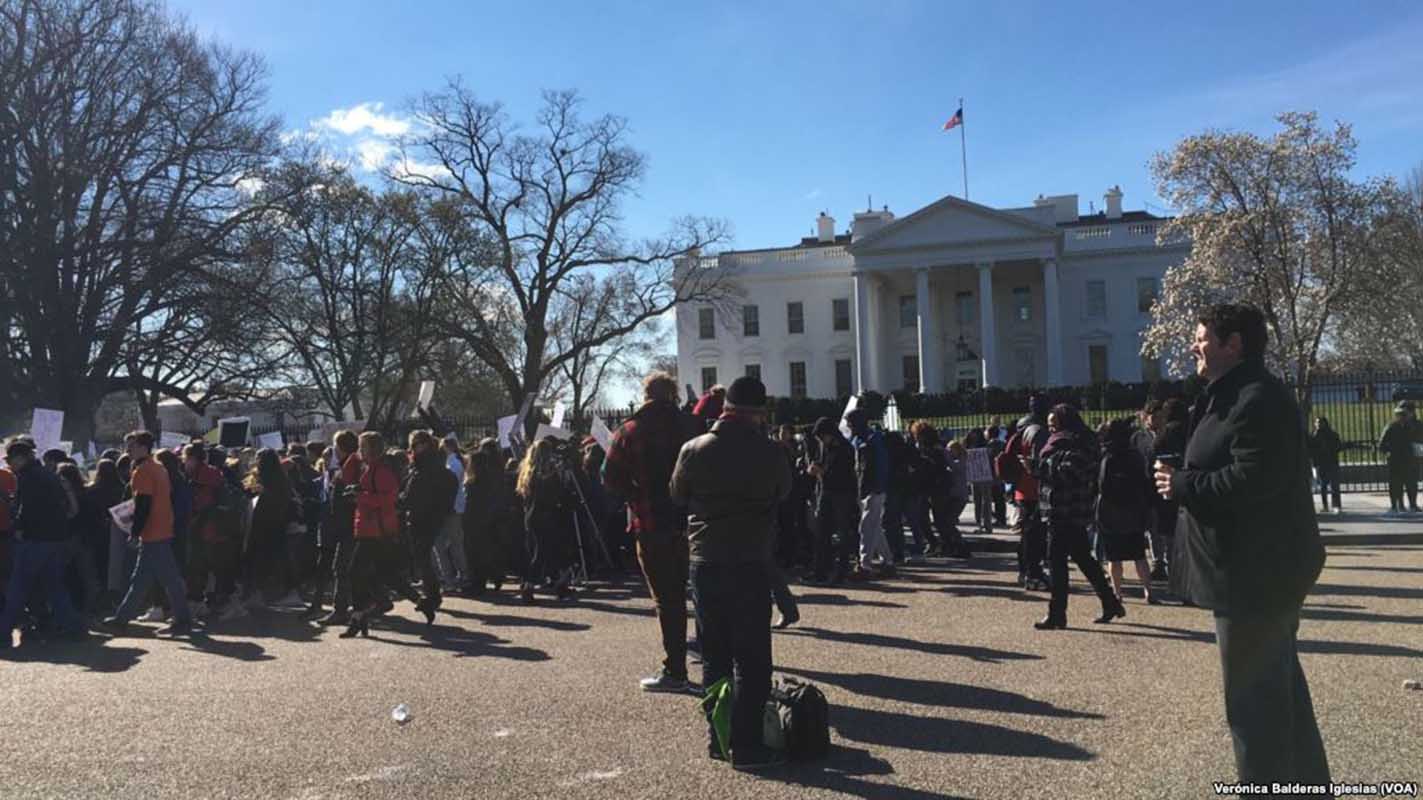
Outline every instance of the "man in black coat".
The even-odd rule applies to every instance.
[[[1324,554],[1314,513],[1304,419],[1290,390],[1263,364],[1267,335],[1263,314],[1254,307],[1228,304],[1213,307],[1200,317],[1192,350],[1199,374],[1210,382],[1192,409],[1191,434],[1182,466],[1156,462],[1155,481],[1161,496],[1181,503],[1176,536],[1186,540],[1178,549],[1188,562],[1182,589],[1198,606],[1213,609],[1223,670],[1225,705],[1241,782],[1293,782],[1329,784],[1329,768],[1296,644],[1300,607],[1323,567]]]

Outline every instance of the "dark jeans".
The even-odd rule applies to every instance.
[[[689,570],[689,546],[687,536],[679,531],[662,534],[644,534],[637,537],[637,557],[656,607],[664,651],[663,667],[670,675],[686,677],[687,598],[686,593]]]
[[[400,543],[391,538],[355,538],[351,570],[351,588],[353,609],[359,612],[367,612],[389,599],[390,588],[399,589],[408,596],[409,588],[397,574]]]
[[[930,524],[930,501],[924,494],[913,494],[908,497],[905,513],[914,543],[920,555],[924,555],[936,549],[939,543],[932,531]],[[895,560],[900,560],[898,554]]]
[[[981,530],[991,534],[994,529],[994,516],[992,484],[986,483],[971,484],[972,490],[972,500],[974,505],[976,526]]]
[[[763,746],[764,708],[770,692],[772,664],[770,621],[771,589],[768,569],[762,561],[734,564],[692,563],[691,574],[696,614],[700,626],[703,663],[703,686],[709,687],[722,678],[732,678],[733,706],[731,724],[731,747],[734,754],[757,750]],[[709,733],[713,743],[716,738],[708,720]]]
[[[0,651],[11,647],[11,637],[18,615],[37,588],[42,588],[56,624],[64,631],[83,631],[84,624],[75,610],[63,578],[68,544],[64,542],[38,541],[14,541],[11,550],[11,568],[5,594],[5,606],[0,612]]]
[[[115,614],[118,619],[128,621],[136,617],[155,583],[162,587],[172,610],[174,621],[179,624],[189,623],[191,619],[184,584],[172,546],[171,539],[157,542],[145,542],[140,545],[139,554],[130,581],[127,593]]]
[[[412,529],[412,549],[411,556],[415,570],[420,576],[424,598],[438,607],[442,598],[442,590],[441,579],[433,557],[434,545],[440,533],[440,523],[438,519],[418,529]]]
[[[1217,613],[1215,622],[1223,672],[1226,717],[1231,733],[1240,782],[1293,782],[1327,784],[1331,781],[1327,758],[1312,706],[1310,694],[1297,652],[1298,608],[1270,615],[1227,616]]]
[[[882,527],[888,544],[896,562],[902,562],[904,558],[904,522],[910,497],[902,492],[890,491],[886,496],[882,522]]]
[[[940,493],[932,496],[929,502],[933,512],[933,521],[942,547],[946,550],[961,550],[967,546],[957,526],[957,521],[969,502],[967,497],[953,497],[947,494]]]
[[[214,579],[214,590],[209,598],[209,605],[215,608],[230,598],[235,589],[240,563],[239,555],[240,545],[237,541],[225,538],[209,540],[196,536],[190,544],[187,574],[187,595],[190,603],[203,600],[210,574]]]
[[[339,533],[323,531],[321,536],[319,557],[315,573],[315,591],[313,604],[321,605],[328,584],[334,583],[332,608],[340,613],[350,610],[352,596],[351,587],[351,573],[355,544],[353,536],[349,533]]]
[[[1108,582],[1100,564],[1093,555],[1086,528],[1052,520],[1049,524],[1048,543],[1051,590],[1048,616],[1056,620],[1065,620],[1068,601],[1068,563],[1069,557],[1075,563],[1097,593],[1104,611],[1114,608],[1117,600]]]
[[[817,506],[814,576],[820,579],[847,574],[853,555],[857,552],[858,542],[859,509],[858,501],[853,492],[837,493],[823,493]]]
[[[297,588],[294,566],[289,554],[288,539],[285,526],[281,525],[262,530],[253,529],[244,567],[244,594],[250,595],[254,592],[264,592],[271,596],[279,597]]]
[[[1020,542],[1018,552],[1018,571],[1020,580],[1027,578],[1043,579],[1042,563],[1047,554],[1047,536],[1045,523],[1041,520],[1038,501],[1028,500],[1018,502],[1020,512],[1019,519]]]
[[[1336,466],[1331,468],[1321,468],[1317,470],[1317,479],[1322,505],[1326,511],[1330,508],[1330,496],[1333,500],[1333,508],[1337,509],[1341,508],[1340,469]]]
[[[1390,462],[1388,467],[1389,475],[1389,488],[1391,507],[1398,510],[1402,510],[1408,508],[1417,509],[1418,477],[1417,465],[1412,461],[1406,462]],[[1409,504],[1404,506],[1405,493]]]

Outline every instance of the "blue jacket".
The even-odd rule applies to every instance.
[[[890,470],[888,449],[880,432],[871,430],[864,435],[857,435],[851,440],[856,453],[856,469],[859,487],[859,496],[863,498],[873,494],[885,494],[888,488]]]

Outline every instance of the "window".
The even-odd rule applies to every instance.
[[[745,376],[759,380],[761,380],[761,368],[759,364],[747,364],[745,367]]]
[[[701,389],[702,393],[706,393],[713,386],[717,384],[717,369],[714,367],[703,367],[701,370],[701,380],[702,384]]]
[[[788,332],[791,334],[800,334],[804,332],[804,324],[803,303],[799,302],[791,302],[787,304],[787,312]]]
[[[974,296],[971,291],[960,291],[955,294],[957,320],[962,324],[969,324],[975,322],[975,305]]]
[[[1018,372],[1017,381],[1018,385],[1030,387],[1036,386],[1036,349],[1031,347],[1020,347],[1015,350],[1015,360]]]
[[[906,391],[913,392],[918,392],[920,388],[919,375],[919,359],[917,355],[904,355],[902,359],[903,386]]]
[[[758,306],[752,305],[743,306],[743,335],[746,337],[754,337],[759,336],[759,310]]]
[[[807,387],[806,366],[805,362],[790,362],[789,366],[790,380],[790,396],[793,398],[803,398],[807,396]]]
[[[1093,385],[1106,383],[1108,379],[1108,350],[1106,345],[1090,345],[1088,350],[1090,381]]]
[[[1032,320],[1032,299],[1030,287],[1017,287],[1012,290],[1014,309],[1014,318],[1023,322]]]
[[[852,364],[851,359],[840,359],[835,361],[835,384],[837,397],[847,397],[853,393]]]
[[[1141,358],[1141,378],[1143,382],[1152,383],[1159,382],[1162,378],[1161,360],[1143,355]]]
[[[714,309],[710,308],[702,308],[698,310],[699,339],[715,339],[715,330]]]
[[[844,298],[832,300],[833,331],[846,331],[850,330],[850,323],[849,300]]]
[[[917,327],[917,299],[915,295],[901,295],[899,298],[899,326],[902,328],[913,328]]]
[[[1087,317],[1095,319],[1105,319],[1107,310],[1106,283],[1102,280],[1088,280],[1086,284],[1086,297],[1085,308]]]
[[[1138,312],[1143,314],[1150,313],[1151,309],[1159,294],[1159,282],[1157,278],[1151,277],[1137,278],[1137,304]]]

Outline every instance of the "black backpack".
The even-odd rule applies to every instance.
[[[791,760],[800,761],[821,758],[828,754],[830,743],[828,712],[828,703],[823,693],[816,686],[789,677],[781,676],[776,678],[771,690],[769,703],[774,705],[774,713],[779,719],[779,725],[785,737],[787,755]]]

